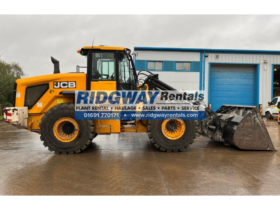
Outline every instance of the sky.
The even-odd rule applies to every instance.
[[[280,15],[179,15],[0,15],[0,59],[7,62],[14,62],[19,63],[27,77],[53,73],[53,65],[50,58],[52,56],[60,61],[60,72],[71,72],[76,71],[76,65],[86,66],[86,58],[76,52],[84,46],[90,46],[95,38],[94,45],[122,46],[132,49],[136,46],[157,47],[196,48],[237,49],[249,49],[280,50]]]

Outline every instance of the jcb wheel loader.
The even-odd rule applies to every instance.
[[[140,71],[137,76],[130,50],[122,47],[92,46],[88,47],[84,47],[77,52],[87,58],[87,73],[78,72],[70,73],[60,73],[58,61],[52,58],[54,66],[54,74],[20,79],[15,82],[14,91],[14,107],[8,107],[4,109],[4,115],[5,121],[17,126],[26,128],[33,132],[39,133],[44,144],[49,150],[59,154],[78,153],[85,149],[96,136],[106,134],[128,132],[147,132],[152,144],[162,151],[173,152],[182,151],[186,149],[194,140],[196,133],[209,137],[214,140],[239,147],[240,149],[251,150],[275,150],[257,107],[240,106],[230,105],[224,105],[215,113],[206,107],[206,119],[199,121],[177,119],[153,120],[135,120],[133,121],[109,119],[103,120],[98,119],[94,120],[75,120],[75,91],[90,90],[94,91],[101,90],[109,91],[118,90],[136,90],[140,89],[159,90],[175,90],[174,88],[158,79],[158,75],[145,71]],[[107,68],[106,72],[99,70],[100,62],[106,62]],[[140,74],[147,76],[141,84],[137,79]]]

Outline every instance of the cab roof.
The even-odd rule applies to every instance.
[[[121,47],[107,46],[86,46],[81,49],[92,49],[107,50],[124,50],[127,48]]]

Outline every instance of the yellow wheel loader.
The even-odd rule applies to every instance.
[[[160,80],[157,75],[147,71],[140,71],[137,75],[130,50],[122,47],[96,46],[84,47],[77,52],[87,58],[87,73],[79,72],[79,68],[74,73],[60,73],[59,67],[59,63],[56,59],[51,58],[54,65],[54,74],[19,79],[15,82],[14,91],[14,107],[8,107],[4,109],[4,115],[5,121],[14,125],[25,128],[33,132],[39,133],[44,144],[49,150],[59,154],[78,153],[85,149],[96,136],[106,134],[128,132],[147,132],[152,144],[162,151],[173,152],[184,151],[194,140],[197,133],[209,137],[213,140],[236,146],[241,149],[250,150],[275,150],[257,107],[226,105],[223,106],[215,113],[206,107],[205,113],[206,115],[205,120],[185,120],[178,118],[173,118],[161,120],[131,120],[133,121],[110,119],[82,120],[75,120],[75,91],[96,91],[100,90],[104,91],[125,90],[176,90]],[[100,71],[100,62],[104,62],[107,67],[107,72]],[[140,83],[137,77],[141,74],[147,77]],[[125,64],[127,68],[122,68]]]

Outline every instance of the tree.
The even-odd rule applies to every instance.
[[[20,78],[24,75],[24,73],[18,63],[13,62],[9,63],[0,60],[0,105],[2,105],[2,109],[4,107],[11,106],[13,105],[14,97],[14,81]]]

